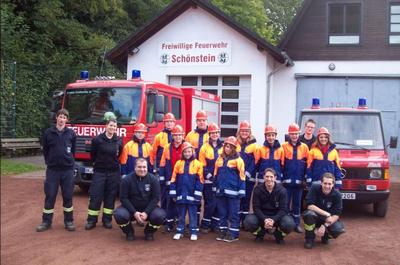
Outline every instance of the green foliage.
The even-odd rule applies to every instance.
[[[17,162],[7,159],[1,159],[1,176],[12,175],[20,174],[23,173],[36,171],[45,169],[43,168],[45,167],[32,164],[21,163]]]
[[[283,35],[286,31],[292,20],[296,14],[303,1],[304,0],[265,0],[266,12],[267,17],[268,16],[269,20],[267,25],[272,28],[273,36],[271,42],[275,44],[278,44]]]

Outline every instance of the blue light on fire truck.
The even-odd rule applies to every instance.
[[[364,109],[367,108],[366,98],[359,98],[358,104],[358,108],[360,109]]]
[[[318,98],[312,98],[312,104],[311,108],[314,109],[319,109],[320,107],[320,99]]]
[[[140,78],[141,76],[141,71],[139,70],[132,70],[132,79]]]
[[[81,80],[88,80],[89,78],[89,72],[85,70],[80,72],[80,76]]]

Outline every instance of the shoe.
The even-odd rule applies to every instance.
[[[257,243],[262,243],[264,241],[264,237],[258,236],[256,236],[255,241]]]
[[[164,225],[164,229],[163,232],[166,233],[172,233],[173,232],[173,228],[167,225]]]
[[[230,234],[229,234],[222,240],[225,242],[232,243],[230,242],[238,241],[239,239],[238,237],[234,237]]]
[[[226,232],[222,231],[221,230],[218,234],[218,237],[217,235],[216,240],[220,241],[224,241],[224,240],[226,236]]]
[[[312,240],[306,240],[304,244],[304,248],[308,249],[312,249],[314,245],[314,241]]]
[[[85,230],[90,230],[96,227],[96,223],[92,222],[88,222],[85,226]]]
[[[303,233],[303,229],[299,226],[298,226],[293,230],[298,233]]]
[[[134,241],[135,240],[135,236],[134,233],[127,233],[126,236],[126,240],[129,241]]]
[[[76,230],[75,226],[72,221],[69,221],[65,222],[65,229],[68,231],[74,231]]]
[[[110,222],[103,222],[103,227],[107,229],[112,229],[112,223]]]
[[[203,234],[207,234],[212,230],[209,228],[200,228],[200,230]]]
[[[198,240],[198,236],[194,234],[193,233],[190,237],[190,240],[193,241],[197,241]]]
[[[149,233],[145,234],[145,241],[154,241],[154,234],[152,233]]]
[[[184,235],[180,233],[176,233],[173,237],[174,240],[180,240],[183,236]]]
[[[325,236],[321,237],[321,243],[327,245],[329,244],[329,236],[327,235],[323,235]]]
[[[36,231],[38,232],[42,232],[47,230],[51,228],[51,223],[44,222],[42,223],[41,224],[37,226]]]

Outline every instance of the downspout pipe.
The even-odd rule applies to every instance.
[[[269,123],[270,105],[270,97],[271,83],[271,79],[273,75],[279,71],[284,67],[294,66],[294,62],[293,61],[285,51],[282,51],[281,53],[285,60],[283,64],[280,64],[277,68],[270,72],[267,76],[267,84],[266,103],[267,108],[266,113],[266,120],[265,124],[267,124]]]

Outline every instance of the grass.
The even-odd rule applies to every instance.
[[[23,173],[36,171],[44,169],[46,169],[42,166],[31,164],[17,162],[7,159],[1,159],[1,174],[2,176],[7,175],[14,175]]]

